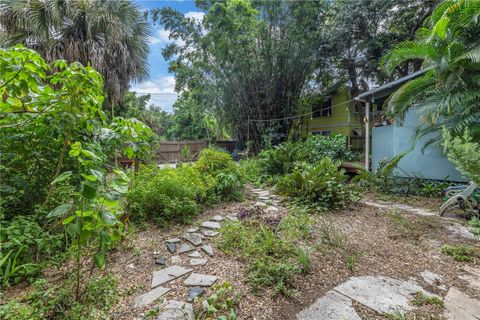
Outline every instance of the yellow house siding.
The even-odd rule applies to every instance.
[[[349,94],[347,90],[342,90],[332,96],[332,111],[331,116],[323,116],[306,119],[304,123],[304,133],[306,134],[323,131],[330,131],[335,134],[341,134],[347,136],[352,136],[353,128],[362,128],[357,114],[354,113],[354,108],[353,101],[351,101]]]

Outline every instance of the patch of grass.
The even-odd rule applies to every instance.
[[[397,232],[398,233],[390,236],[394,238],[400,237],[417,241],[424,237],[427,232],[441,228],[440,227],[439,223],[430,217],[423,217],[411,216],[407,217],[406,215],[401,213],[397,210],[392,210],[387,212],[387,216],[390,222],[390,223]]]
[[[218,319],[233,320],[237,319],[236,314],[236,307],[240,301],[240,297],[235,290],[232,284],[228,282],[223,282],[212,287],[212,292],[210,296],[205,299],[208,303],[208,307],[206,310],[202,310],[198,315],[196,319],[206,320],[209,319]]]
[[[274,287],[275,294],[292,295],[291,286],[296,274],[309,272],[311,268],[310,256],[311,248],[301,243],[308,237],[311,223],[310,219],[299,213],[292,217],[285,217],[275,229],[271,228],[256,221],[232,222],[225,223],[222,230],[222,236],[217,241],[218,248],[226,253],[236,255],[249,263],[246,272],[247,279],[255,291],[265,287]]]
[[[344,233],[339,230],[330,220],[324,220],[321,221],[318,225],[318,235],[320,244],[325,245],[344,251],[348,251],[350,246],[347,238]]]
[[[464,245],[446,245],[442,247],[441,252],[448,255],[454,259],[455,260],[461,262],[473,262],[476,258],[480,258],[480,249],[477,248],[472,246]]]
[[[430,296],[420,291],[415,293],[414,299],[412,300],[412,304],[416,306],[429,305],[435,305],[440,307],[444,307],[444,303],[442,299],[441,299],[437,296]]]

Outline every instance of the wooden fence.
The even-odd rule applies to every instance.
[[[157,161],[160,163],[173,163],[186,160],[182,154],[182,149],[186,146],[189,150],[189,158],[192,160],[196,160],[201,150],[208,147],[209,143],[206,141],[189,141],[185,140],[183,141],[162,141],[157,152]],[[237,141],[218,141],[210,143],[224,149],[231,154],[236,150],[237,146]]]

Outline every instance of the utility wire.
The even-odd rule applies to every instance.
[[[249,122],[266,122],[275,121],[288,120],[297,118],[301,118],[324,110],[329,110],[330,108],[333,112],[334,107],[335,108],[351,102],[355,100],[354,99],[350,99],[350,100],[328,107],[317,109],[314,111],[307,113],[306,113],[299,115],[281,118],[269,119],[248,119]]]

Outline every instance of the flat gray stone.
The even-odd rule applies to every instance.
[[[156,259],[155,260],[155,264],[157,265],[164,266],[166,263],[166,258],[163,256],[160,257]]]
[[[176,255],[171,257],[171,261],[170,261],[172,265],[181,264],[183,263],[182,258],[180,256]]]
[[[169,300],[163,308],[161,313],[156,320],[194,320],[195,318],[193,310],[193,306],[189,303],[184,302],[175,300]]]
[[[202,238],[201,234],[195,233],[187,233],[184,237],[184,239],[188,241],[194,245],[197,246],[201,244],[202,244]]]
[[[267,204],[263,202],[256,202],[254,205],[254,207],[265,208],[267,207]]]
[[[268,201],[271,199],[267,196],[259,196],[258,199],[262,201]]]
[[[134,308],[145,306],[150,304],[162,296],[166,293],[171,290],[170,288],[158,287],[154,289],[153,289],[148,292],[141,295],[136,298],[135,299],[132,306]]]
[[[213,257],[214,253],[213,254],[213,249],[211,245],[203,245],[201,248],[205,253],[211,257]]]
[[[201,265],[205,265],[208,261],[208,259],[204,258],[193,258],[190,260],[190,264],[193,266]]]
[[[191,287],[193,288],[189,288],[188,293],[188,300],[189,302],[193,302],[195,298],[196,298],[204,294],[205,293],[205,289],[201,287]]]
[[[225,217],[227,218],[227,219],[231,221],[238,221],[238,217],[235,215],[229,215]]]
[[[466,294],[454,287],[451,287],[448,292],[444,299],[445,315],[447,319],[464,320],[476,320],[480,319],[480,301],[476,299],[470,297]]]
[[[203,256],[196,250],[191,253],[187,255],[189,256],[187,257],[196,258],[200,258]]]
[[[200,229],[197,227],[193,227],[189,229],[186,231],[189,233],[194,233],[199,231]]]
[[[318,299],[310,306],[308,308],[304,309],[297,314],[297,320],[361,320],[352,305],[352,300],[344,296],[333,290],[331,290],[322,297]]]
[[[160,285],[175,279],[179,277],[192,271],[194,270],[192,269],[186,268],[176,265],[174,265],[167,268],[156,271],[153,274],[152,280],[151,287],[154,288]]]
[[[261,192],[264,190],[259,188],[253,188],[255,189],[251,189],[251,191],[254,193]]]
[[[465,264],[464,269],[466,271],[465,274],[460,275],[459,278],[467,282],[470,287],[475,290],[479,292],[480,292],[480,269],[471,267]]]
[[[366,205],[389,210],[396,209],[408,212],[412,214],[424,216],[433,216],[437,215],[437,213],[432,211],[421,208],[414,207],[402,204],[391,203],[380,201],[366,200],[361,201]]]
[[[420,273],[420,275],[426,283],[427,283],[443,290],[447,290],[446,289],[445,285],[441,284],[444,282],[444,277],[441,275],[435,273],[428,270],[425,270]]]
[[[217,222],[210,221],[206,221],[202,223],[201,226],[208,229],[220,229],[221,227],[221,225]]]
[[[200,274],[196,273],[192,273],[184,282],[185,285],[190,286],[210,287],[211,286],[217,281],[218,277],[210,275]]]
[[[210,219],[213,221],[219,222],[224,221],[224,217],[220,215],[216,215]]]
[[[273,214],[278,213],[279,209],[278,208],[273,206],[268,206],[270,207],[267,207],[266,211],[268,212],[266,213]]]
[[[181,239],[177,238],[172,238],[165,241],[168,243],[177,243],[181,241]]]
[[[188,243],[183,243],[180,248],[179,253],[180,254],[192,251],[195,249],[193,246]]]
[[[453,223],[455,224],[448,225],[446,228],[453,234],[458,237],[472,240],[476,239],[473,233],[470,232],[469,228],[463,225],[458,223]]]
[[[170,253],[174,253],[176,250],[176,244],[174,243],[167,243],[167,249]]]
[[[409,303],[412,299],[412,295],[419,291],[429,295],[432,295],[416,284],[387,277],[379,276],[361,276],[359,277],[353,277],[336,287],[335,290],[349,298],[355,300],[380,313],[392,313],[396,310],[403,311],[409,311],[413,308]]]
[[[202,234],[207,237],[213,237],[219,234],[219,232],[211,230],[202,230]]]

